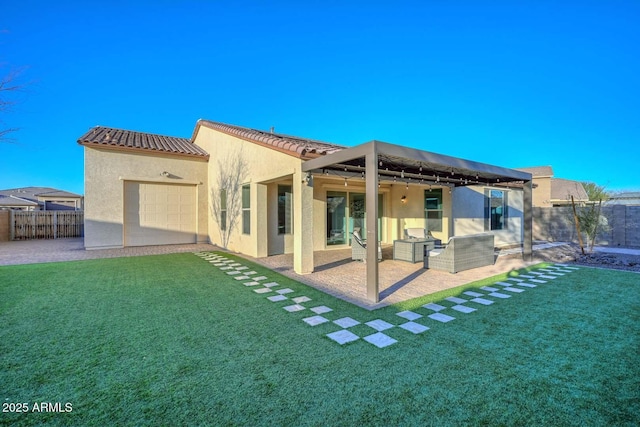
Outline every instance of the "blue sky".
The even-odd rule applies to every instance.
[[[83,150],[75,141],[90,128],[99,125],[189,138],[199,118],[291,134],[350,146],[375,139],[507,167],[553,165],[556,177],[595,182],[611,190],[640,189],[640,2],[489,1],[448,2],[314,1],[287,2],[173,1],[45,2],[3,0],[0,15],[0,73],[6,74],[10,67],[26,67],[20,78],[28,86],[17,96],[14,111],[0,115],[4,127],[19,127],[12,144],[0,143],[0,188],[47,186],[83,193]]]

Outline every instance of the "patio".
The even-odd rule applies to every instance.
[[[533,261],[523,261],[521,251],[506,251],[505,255],[498,256],[494,265],[463,271],[456,274],[423,268],[422,262],[413,264],[408,262],[392,260],[392,246],[383,246],[383,261],[378,264],[380,295],[380,302],[374,303],[367,297],[366,276],[366,263],[351,260],[351,249],[319,251],[314,252],[315,268],[313,273],[301,275],[294,272],[292,254],[271,256],[252,260],[291,278],[366,309],[371,310],[462,285],[484,278],[519,269],[543,261],[535,256]],[[534,255],[539,255],[536,251],[534,246]]]

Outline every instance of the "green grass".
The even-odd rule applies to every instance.
[[[324,335],[339,328],[329,323],[311,327],[301,321],[309,312],[288,313],[281,308],[285,303],[272,303],[190,253],[170,255],[0,267],[0,402],[71,402],[72,413],[0,413],[0,425],[318,425],[640,425],[640,275],[631,273],[586,268],[466,315],[452,313],[458,319],[448,324],[419,319],[432,329],[418,336],[396,328],[384,332],[400,341],[382,350],[360,340],[341,347]],[[335,310],[324,315],[332,320],[348,315],[362,322],[380,318],[399,325],[401,319],[394,313],[426,303],[424,298],[369,312],[242,260],[244,264],[313,299],[308,306],[325,304]],[[352,328],[357,333],[372,333],[372,329],[362,325]]]

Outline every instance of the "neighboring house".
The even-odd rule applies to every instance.
[[[564,179],[554,178],[553,170],[551,166],[542,166],[538,167],[518,168],[515,169],[532,174],[533,180],[533,207],[545,207],[562,206],[571,204],[571,195],[576,203],[581,203],[588,202],[589,198],[581,182]]]
[[[608,201],[603,204],[607,205],[619,205],[636,206],[640,206],[640,192],[625,192],[614,194],[609,197]]]
[[[37,210],[82,210],[84,198],[80,195],[47,187],[25,187],[13,189],[0,190],[0,209],[6,209],[32,211]]]
[[[494,234],[497,245],[523,244],[525,257],[531,256],[531,174],[376,141],[349,147],[199,119],[190,139],[172,137],[101,127],[93,128],[77,141],[85,147],[85,248],[90,249],[144,245],[205,242],[222,244],[221,230],[230,222],[228,209],[234,196],[241,197],[238,227],[229,236],[228,249],[256,257],[292,253],[294,269],[299,275],[314,271],[314,251],[349,247],[351,233],[356,228],[371,241],[379,240],[388,244],[402,238],[405,227],[423,227],[445,242],[450,236],[489,232]],[[374,244],[367,256],[367,292],[372,300],[378,301],[377,254]],[[240,171],[241,190],[235,195],[220,191],[219,180],[237,173],[233,168],[234,159],[246,165]]]

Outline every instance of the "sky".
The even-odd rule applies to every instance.
[[[11,96],[12,112],[0,112],[0,129],[19,128],[11,142],[0,142],[0,189],[33,186],[47,186],[83,194],[83,149],[76,141],[94,125],[190,138],[199,118],[265,130],[351,146],[373,139],[505,167],[552,166],[556,178],[595,182],[611,191],[640,190],[640,2],[636,1],[347,1],[60,1],[0,0],[0,78],[15,70],[22,70],[17,80],[24,88]]]

